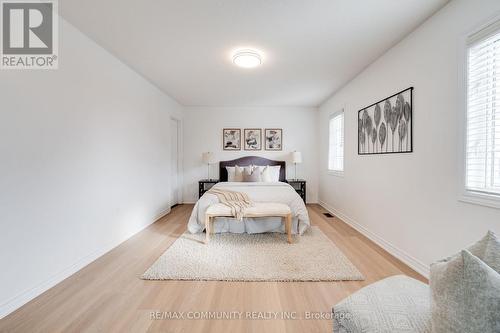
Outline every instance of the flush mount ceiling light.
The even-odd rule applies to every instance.
[[[257,51],[250,49],[246,49],[242,50],[239,50],[235,52],[232,58],[234,64],[240,67],[245,68],[253,68],[258,66],[262,64],[262,59],[260,55]]]

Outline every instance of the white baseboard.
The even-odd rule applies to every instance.
[[[169,208],[163,212],[159,213],[157,218],[150,223],[140,227],[130,233],[121,239],[99,249],[78,260],[78,261],[53,276],[47,280],[18,294],[0,305],[0,319],[1,319],[13,312],[22,306],[51,288],[80,270],[89,264],[113,249],[133,236],[146,228],[156,221],[170,212],[170,208]]]
[[[169,207],[159,212],[154,219],[154,221],[150,224],[154,223],[170,213],[171,212],[171,208]]]
[[[427,278],[429,277],[429,266],[425,264],[420,261],[394,245],[369,230],[342,212],[319,199],[319,204],[328,211],[339,218],[352,227],[375,243],[382,248],[395,257],[420,274]]]

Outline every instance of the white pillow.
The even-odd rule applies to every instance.
[[[267,167],[263,167],[263,171],[261,173],[261,178],[262,182],[271,182],[271,173],[269,167],[265,166]]]
[[[235,167],[226,167],[226,168],[228,175],[228,182],[230,182],[234,181],[235,173]]]
[[[261,178],[263,182],[279,182],[280,170],[280,166],[254,166],[260,170],[262,170],[261,173]]]

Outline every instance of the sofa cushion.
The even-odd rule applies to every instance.
[[[464,250],[462,253],[464,264],[464,287],[466,291],[465,304],[465,317],[468,332],[500,332],[500,274],[494,270],[468,251]]]
[[[447,261],[446,266],[433,267],[432,278],[432,325],[434,332],[466,332],[471,333],[500,332],[500,289],[500,274],[487,265],[483,261],[464,249],[460,254]]]
[[[479,258],[498,273],[500,273],[500,240],[494,232],[488,231],[486,235],[479,241],[468,248],[468,251],[473,255]]]
[[[464,275],[465,269],[464,265],[463,252],[431,264],[430,273],[431,303],[432,321],[432,327],[435,332],[472,332],[471,320],[467,320],[465,308],[474,304],[466,305],[465,298],[471,293],[475,293],[471,289],[475,284],[467,284]],[[500,269],[500,241],[491,230],[488,234],[479,241],[468,248],[470,253],[498,273]],[[470,311],[477,312],[476,317],[481,318],[480,310],[471,307]]]
[[[359,332],[430,332],[431,328],[430,321],[430,305],[429,288],[426,284],[404,275],[399,275],[384,279],[361,289],[333,307],[333,322],[334,332],[350,333]]]

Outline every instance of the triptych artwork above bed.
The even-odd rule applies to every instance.
[[[223,150],[241,150],[242,143],[245,151],[255,151],[262,150],[262,145],[264,145],[264,149],[270,151],[279,151],[283,150],[282,143],[283,136],[281,128],[268,128],[264,129],[264,135],[262,135],[262,129],[258,128],[245,128],[243,131],[243,138],[241,134],[241,129],[237,128],[223,128]]]
[[[400,153],[408,153],[413,151],[413,124],[412,120],[413,108],[413,87],[406,89],[358,111],[358,155],[375,154]]]

